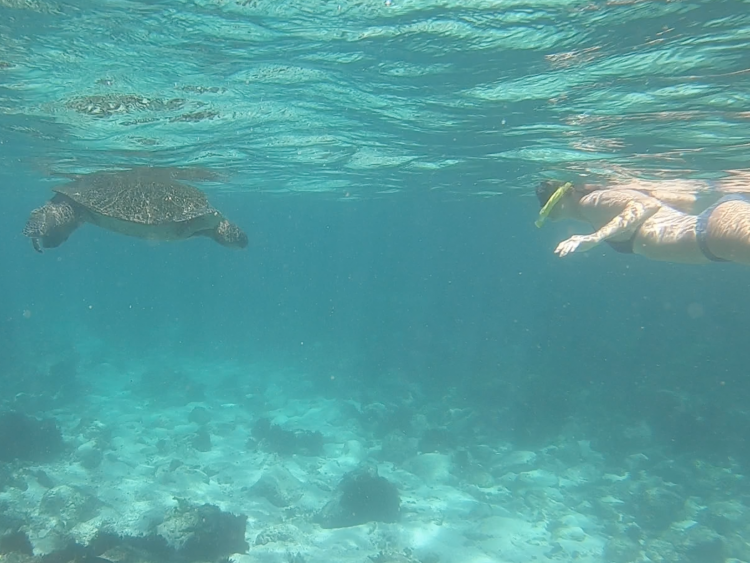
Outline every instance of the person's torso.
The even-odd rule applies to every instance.
[[[622,213],[631,202],[641,200],[645,203],[649,200],[656,201],[661,208],[649,218],[609,238],[606,242],[619,252],[631,252],[651,259],[690,263],[704,263],[709,261],[700,250],[696,237],[697,216],[681,212],[666,205],[662,202],[636,190],[603,190],[587,195],[581,202],[584,215],[597,231]]]
[[[633,243],[633,252],[651,259],[687,263],[706,263],[710,261],[702,252],[698,244],[696,232],[697,216],[685,214],[668,207],[664,207],[643,223],[636,231]]]

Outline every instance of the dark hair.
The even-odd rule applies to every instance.
[[[544,207],[553,194],[561,187],[567,183],[559,180],[546,180],[541,182],[536,189],[536,194],[539,201],[540,207]]]

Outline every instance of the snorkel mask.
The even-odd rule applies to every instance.
[[[556,190],[541,209],[535,223],[536,227],[541,228],[542,226],[553,209],[563,196],[573,189],[573,186],[571,182],[567,182]]]

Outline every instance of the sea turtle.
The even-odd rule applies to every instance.
[[[44,205],[32,211],[22,234],[31,238],[35,250],[42,253],[42,248],[56,247],[63,243],[76,228],[87,222],[118,233],[153,240],[181,240],[196,236],[207,236],[227,247],[245,248],[248,243],[247,237],[241,229],[224,218],[222,214],[211,206],[203,192],[195,187],[178,182],[178,178],[184,177],[178,169],[139,168],[125,171],[101,172],[73,177],[74,181],[54,187],[55,195]]]

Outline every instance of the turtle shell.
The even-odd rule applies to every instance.
[[[52,188],[57,192],[69,198],[92,213],[118,220],[144,225],[160,225],[185,222],[209,214],[216,214],[216,210],[210,204],[202,191],[194,187],[174,181],[173,175],[154,169],[136,169],[136,170],[112,172],[101,172],[78,177],[75,181]]]

